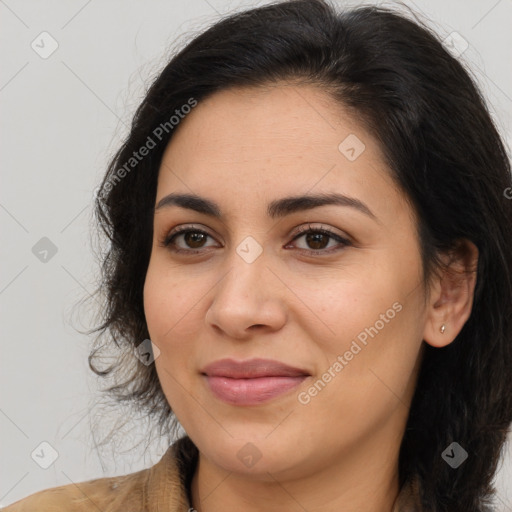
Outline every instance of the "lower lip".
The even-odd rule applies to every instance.
[[[210,389],[215,396],[224,402],[235,405],[257,405],[268,401],[293,389],[303,382],[308,376],[304,376],[292,377],[278,376],[242,379],[235,379],[217,376],[205,376]]]

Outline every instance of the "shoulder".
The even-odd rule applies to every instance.
[[[124,476],[102,478],[76,483],[68,484],[43,490],[30,495],[0,510],[4,512],[77,512],[95,511],[110,512],[121,510],[129,512],[143,509],[145,483],[151,470],[147,469]],[[124,508],[129,504],[129,508]]]
[[[151,512],[155,510],[165,510],[171,512],[186,510],[190,508],[187,492],[188,482],[197,462],[197,449],[187,435],[169,447],[158,463],[149,468],[123,476],[100,478],[83,482],[68,484],[40,491],[1,509],[1,512],[128,512]]]

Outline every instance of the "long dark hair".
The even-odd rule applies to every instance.
[[[159,168],[164,149],[179,126],[179,121],[194,105],[217,91],[234,86],[259,86],[283,80],[316,85],[354,113],[379,142],[394,179],[417,213],[425,282],[440,268],[439,254],[455,247],[460,238],[470,239],[480,250],[472,314],[453,343],[443,348],[426,347],[399,456],[400,484],[415,478],[419,482],[425,511],[484,511],[492,498],[492,481],[512,417],[512,179],[506,151],[473,78],[426,25],[394,10],[371,6],[340,12],[324,0],[290,0],[248,10],[220,20],[174,55],[150,87],[135,114],[128,137],[111,162],[94,204],[97,221],[109,244],[102,256],[102,282],[97,291],[104,297],[101,325],[93,330],[107,346],[114,343],[120,355],[118,361],[101,369],[96,363],[103,361],[98,343],[89,356],[90,367],[99,375],[115,377],[115,382],[105,390],[119,402],[130,403],[153,417],[164,435],[176,421],[162,391],[154,365],[141,364],[133,356],[134,347],[149,337],[143,307],[143,287],[152,247],[153,213]],[[440,456],[453,441],[458,443],[470,454],[467,460],[455,471]],[[144,146],[150,149],[144,157],[134,156]]]

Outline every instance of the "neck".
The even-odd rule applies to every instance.
[[[352,453],[338,453],[329,461],[322,465],[320,470],[313,468],[314,462],[307,465],[312,469],[297,476],[284,478],[278,473],[272,474],[268,473],[258,476],[228,472],[200,453],[196,470],[191,483],[192,505],[197,512],[218,512],[228,510],[243,510],[249,512],[265,510],[269,512],[295,510],[306,510],[310,512],[392,512],[399,492],[398,463],[398,454],[400,439],[391,444],[387,435],[387,443],[382,442],[382,432],[358,443]]]

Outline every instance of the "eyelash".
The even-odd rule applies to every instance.
[[[182,227],[177,230],[160,241],[159,245],[162,247],[166,247],[173,252],[185,254],[197,254],[204,251],[201,249],[183,249],[175,247],[171,247],[176,237],[185,233],[193,232],[194,233],[200,233],[212,238],[213,238],[210,234],[200,229],[188,227]],[[349,246],[351,245],[350,241],[331,231],[324,228],[312,228],[310,224],[308,227],[302,227],[292,240],[292,242],[307,234],[323,234],[335,240],[345,246]],[[323,249],[316,250],[300,249],[301,251],[310,255],[317,256],[324,254],[331,254],[343,249],[338,247],[327,250]]]

